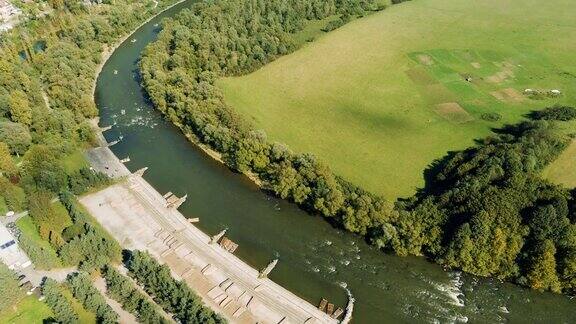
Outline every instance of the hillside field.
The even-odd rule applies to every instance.
[[[228,103],[254,123],[256,127],[265,130],[271,140],[287,143],[295,152],[311,152],[331,166],[336,173],[362,187],[391,199],[409,196],[423,184],[423,172],[434,160],[443,156],[449,151],[463,149],[474,144],[474,140],[488,135],[491,128],[518,121],[529,111],[558,103],[576,105],[576,0],[487,0],[479,1],[457,0],[413,0],[352,22],[336,31],[317,36],[315,41],[247,76],[223,79],[218,81]],[[560,96],[530,96],[525,93],[526,88],[545,94],[554,89],[562,91]],[[502,118],[494,122],[496,114]]]

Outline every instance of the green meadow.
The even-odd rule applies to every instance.
[[[474,144],[474,140],[487,136],[492,128],[519,121],[530,111],[559,103],[576,105],[576,0],[486,0],[480,1],[458,0],[413,0],[352,22],[330,33],[314,33],[318,26],[308,28],[305,36],[299,35],[297,40],[316,38],[293,54],[281,58],[250,75],[218,80],[227,102],[259,128],[265,130],[271,140],[287,143],[295,152],[311,152],[331,166],[336,173],[362,187],[391,199],[408,196],[423,185],[423,171],[434,161],[450,151],[463,149]],[[573,161],[573,156],[566,152],[563,161]],[[554,171],[546,170],[555,181]],[[550,90],[559,90],[560,94],[551,94]],[[554,165],[565,166],[567,162],[559,162]]]

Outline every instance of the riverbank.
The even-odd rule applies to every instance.
[[[279,323],[283,321],[291,323],[336,323],[337,321],[307,302],[270,280],[258,278],[259,272],[217,244],[210,244],[211,238],[193,225],[176,209],[166,207],[167,203],[165,198],[140,176],[135,174],[130,176],[124,181],[99,192],[82,197],[80,201],[87,209],[125,249],[147,250],[163,263],[168,264],[176,277],[185,281],[211,308],[227,317],[231,322],[246,323]],[[100,160],[113,159],[109,164],[115,167],[122,165],[115,156],[108,154]],[[107,147],[98,150],[109,151]],[[98,163],[95,168],[102,166]]]

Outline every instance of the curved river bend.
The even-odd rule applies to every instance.
[[[416,257],[400,258],[382,253],[370,247],[357,237],[333,228],[320,218],[311,216],[292,205],[263,193],[243,176],[231,172],[196,148],[174,127],[163,119],[147,100],[138,80],[137,62],[144,47],[156,38],[160,19],[171,16],[194,2],[187,1],[168,10],[140,28],[112,54],[98,78],[95,99],[100,111],[102,125],[116,124],[115,128],[105,134],[109,141],[122,137],[123,141],[113,147],[114,152],[120,159],[129,155],[132,161],[127,166],[133,171],[146,165],[150,168],[145,177],[160,192],[171,191],[178,195],[188,194],[190,199],[179,209],[189,217],[200,217],[199,227],[209,235],[228,227],[229,236],[240,245],[237,255],[256,268],[263,268],[273,257],[281,260],[270,278],[315,305],[322,296],[342,307],[346,304],[346,293],[342,286],[348,286],[356,299],[354,321],[359,323],[438,322],[503,322],[509,320],[515,322],[576,322],[576,300],[552,294],[532,292],[509,284],[473,277],[456,272],[446,272],[436,265]]]

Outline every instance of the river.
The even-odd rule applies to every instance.
[[[112,54],[98,78],[95,99],[100,112],[102,126],[116,124],[113,129],[104,134],[108,141],[122,138],[121,142],[111,148],[119,158],[130,157],[129,169],[133,171],[145,166],[150,167],[145,177],[160,193],[171,191],[178,195],[188,194],[188,200],[180,209],[185,216],[201,218],[198,226],[209,235],[228,227],[228,236],[240,245],[235,254],[256,268],[263,268],[272,258],[279,258],[280,262],[269,278],[316,305],[322,296],[344,308],[347,298],[343,285],[350,289],[356,300],[354,319],[356,323],[439,322],[576,322],[576,300],[549,293],[539,293],[494,280],[478,278],[457,272],[445,272],[437,265],[416,257],[402,258],[382,253],[369,246],[360,238],[332,227],[319,217],[311,216],[291,204],[265,194],[243,176],[234,173],[209,157],[186,140],[179,130],[163,119],[148,101],[138,81],[137,62],[144,47],[155,38],[159,30],[158,23],[162,18],[173,15],[194,1],[187,1],[168,10],[140,28]]]

